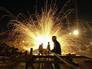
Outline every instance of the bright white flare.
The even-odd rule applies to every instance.
[[[74,30],[73,33],[75,35],[79,35],[79,31],[78,30]]]

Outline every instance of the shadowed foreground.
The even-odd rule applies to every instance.
[[[13,57],[10,57],[0,56],[0,69],[55,69],[54,64],[52,64],[56,61],[53,60],[54,56],[42,56],[36,55],[35,57],[35,55],[31,58],[30,56],[25,58],[26,57],[21,56],[23,57],[15,57],[17,58]],[[71,62],[67,61],[69,59],[66,60],[67,56],[62,56],[60,57],[66,61],[59,61],[61,62],[59,62],[61,67],[61,69],[92,69],[90,68],[92,65],[92,60],[86,57],[80,56],[72,56],[73,60],[74,58],[73,62]]]

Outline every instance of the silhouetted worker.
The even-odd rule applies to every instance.
[[[51,51],[54,52],[56,54],[62,55],[61,54],[61,49],[60,44],[57,40],[56,36],[52,36],[52,40],[54,44],[54,49]],[[55,65],[55,69],[61,69],[59,63],[58,64],[59,59],[56,57],[53,59],[55,60],[54,65]]]
[[[40,46],[39,44],[39,54],[43,54],[43,42]]]
[[[49,41],[47,46],[48,54],[50,51],[50,43]]]
[[[56,36],[52,36],[52,40],[54,44],[54,49],[51,51],[57,54],[61,55],[61,48],[60,44],[57,40]]]

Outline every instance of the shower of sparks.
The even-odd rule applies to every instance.
[[[47,48],[48,41],[49,43],[50,41],[50,45],[51,49],[53,49],[53,45],[52,38],[53,35],[57,36],[57,40],[60,42],[61,46],[62,54],[66,54],[70,53],[90,56],[90,53],[92,56],[92,48],[91,50],[92,46],[92,35],[91,37],[92,31],[92,25],[91,25],[88,23],[84,21],[82,22],[84,23],[78,23],[79,24],[77,28],[76,25],[77,24],[72,25],[74,26],[74,28],[69,26],[69,30],[65,29],[62,24],[63,24],[61,20],[67,16],[69,15],[67,14],[65,14],[64,11],[66,6],[70,6],[68,5],[71,0],[70,0],[66,2],[66,5],[65,3],[63,7],[57,14],[56,12],[57,8],[54,8],[53,4],[52,7],[50,6],[51,8],[46,7],[46,9],[43,9],[42,13],[41,13],[37,15],[37,13],[31,16],[26,18],[24,15],[20,14],[17,17],[12,14],[11,12],[4,8],[2,8],[0,7],[1,10],[7,13],[8,13],[9,17],[10,15],[12,19],[10,22],[8,26],[10,29],[8,33],[8,38],[1,41],[0,39],[1,42],[5,42],[7,45],[12,46],[19,49],[21,51],[30,51],[30,48],[37,49],[39,48],[39,45],[43,43],[43,48]],[[61,15],[56,15],[59,13],[64,13],[64,16],[61,17]],[[0,33],[0,35],[4,35],[6,33]],[[77,29],[78,30],[74,30],[76,27]],[[66,18],[67,19],[69,19],[65,21],[67,21],[70,19]],[[67,10],[69,11],[72,9]],[[76,23],[78,22],[74,22]],[[88,31],[89,29],[89,33]],[[69,13],[70,15],[70,12]],[[82,30],[84,31],[81,31]]]
[[[62,27],[60,21],[57,17],[55,17],[53,12],[52,11],[52,10],[47,11],[49,12],[43,12],[42,15],[37,16],[36,14],[36,20],[34,20],[30,15],[30,19],[29,17],[26,21],[26,19],[22,21],[16,20],[11,20],[11,23],[14,25],[12,26],[16,28],[13,29],[13,33],[18,33],[20,34],[16,34],[15,43],[13,41],[13,45],[16,47],[17,47],[21,46],[19,47],[25,50],[28,50],[29,52],[30,48],[37,49],[39,48],[39,45],[43,43],[43,48],[47,48],[48,41],[49,43],[50,41],[50,45],[51,49],[53,49],[53,45],[52,38],[53,35],[57,36],[57,39],[60,43],[62,47],[63,43],[61,42],[65,42],[63,40],[63,35],[62,31],[64,31],[60,28]]]

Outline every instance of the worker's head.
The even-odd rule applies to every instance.
[[[52,36],[52,40],[53,42],[57,40],[56,36]]]

